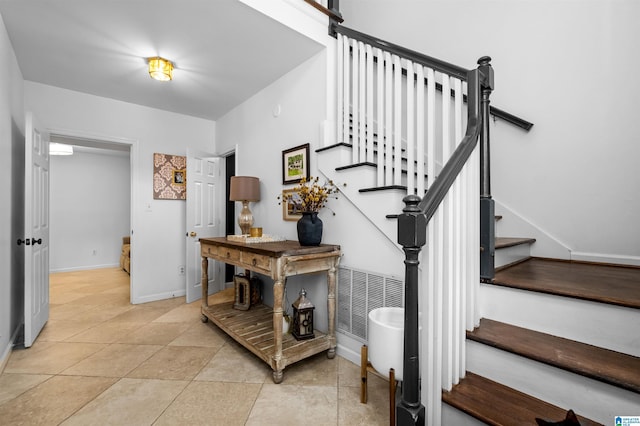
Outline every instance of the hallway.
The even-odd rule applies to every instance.
[[[270,368],[211,324],[200,322],[199,303],[185,304],[183,297],[138,305],[129,304],[129,275],[117,268],[51,274],[50,283],[50,319],[31,349],[14,349],[0,378],[0,418],[3,424],[19,425],[86,425],[90,424],[149,425],[383,425],[388,424],[388,383],[373,375],[369,375],[369,404],[359,403],[360,386],[359,366],[339,357],[329,361],[324,353],[288,367],[282,385],[272,383]]]

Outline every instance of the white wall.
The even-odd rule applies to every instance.
[[[3,22],[0,18],[0,149],[3,153],[0,157],[0,197],[2,201],[0,209],[0,372],[6,362],[13,339],[23,320],[24,290],[24,246],[17,246],[16,242],[18,238],[24,238],[24,130],[23,95],[23,79]]]
[[[100,150],[93,150],[89,152],[76,148],[74,155],[68,156],[52,156],[50,163],[50,268],[51,272],[118,266],[123,236],[129,235],[130,225],[130,190],[131,186],[129,154],[118,151]]]
[[[185,294],[185,277],[178,274],[178,267],[185,264],[185,202],[174,200],[154,200],[152,191],[153,159],[154,152],[185,156],[187,147],[205,151],[215,151],[215,122],[177,114],[26,81],[25,86],[25,104],[47,128],[101,140],[122,141],[133,145],[132,152],[133,170],[132,177],[132,257],[136,258],[132,265],[132,303],[140,303]]]
[[[492,124],[492,186],[494,198],[540,227],[572,250],[573,257],[594,258],[595,254],[603,254],[602,259],[640,261],[640,209],[638,160],[640,148],[636,135],[636,101],[640,96],[640,85],[634,75],[640,64],[638,51],[640,3],[634,0],[597,0],[586,2],[541,0],[527,1],[420,1],[344,0],[340,3],[345,25],[438,58],[469,68],[474,67],[478,56],[491,55],[496,76],[492,104],[533,122],[533,128],[528,134],[500,120]]]

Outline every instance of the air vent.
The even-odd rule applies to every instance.
[[[363,342],[367,342],[367,319],[369,311],[381,307],[403,307],[403,296],[404,286],[403,281],[395,277],[382,275],[370,272],[340,266],[338,273],[338,293],[337,326],[338,331],[351,336]]]

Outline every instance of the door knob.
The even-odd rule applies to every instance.
[[[191,237],[196,237],[197,235],[197,233],[193,231],[191,231],[190,234]]]
[[[31,240],[33,245],[38,244],[42,244],[42,240],[41,238],[36,240],[37,239],[32,238]]]

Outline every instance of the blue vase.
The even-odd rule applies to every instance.
[[[323,224],[317,212],[303,212],[302,217],[298,220],[297,225],[298,240],[301,246],[318,246],[322,240]]]

